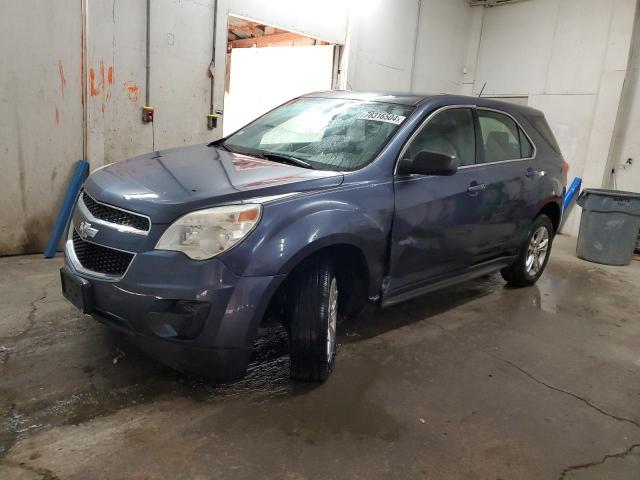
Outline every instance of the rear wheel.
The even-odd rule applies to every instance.
[[[332,264],[328,258],[318,257],[312,259],[293,277],[288,298],[290,345],[290,361],[291,377],[296,380],[305,381],[323,381],[327,379],[334,367],[336,351],[336,336],[338,296],[338,285]]]
[[[502,277],[510,284],[516,286],[528,286],[534,284],[540,277],[544,271],[548,262],[554,235],[553,225],[548,216],[542,214],[535,219],[531,227],[526,241],[523,245],[515,262],[501,271]]]

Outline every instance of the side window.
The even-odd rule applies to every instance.
[[[443,111],[430,120],[428,124],[421,130],[409,145],[404,158],[413,158],[422,151],[429,151],[454,156],[459,160],[459,166],[475,164],[475,131],[472,110],[467,108],[456,108]]]
[[[529,157],[533,149],[531,145],[526,138],[521,132],[515,121],[506,115],[495,112],[478,109],[478,114],[479,122],[481,131],[485,162],[496,162]],[[526,141],[521,150],[521,135]]]

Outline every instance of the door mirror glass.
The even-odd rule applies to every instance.
[[[441,176],[449,176],[455,174],[458,169],[458,161],[456,157],[441,153],[429,151],[421,151],[412,159],[404,159],[400,162],[399,169],[399,173],[404,174],[436,175]]]

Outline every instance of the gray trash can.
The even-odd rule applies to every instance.
[[[632,259],[640,226],[640,193],[627,192],[612,190],[586,189],[580,195],[576,203],[583,208],[577,246],[577,256],[588,261],[610,265],[628,265]]]

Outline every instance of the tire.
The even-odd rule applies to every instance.
[[[504,280],[513,286],[522,287],[533,285],[540,277],[544,271],[548,262],[550,255],[555,232],[551,221],[547,215],[541,214],[533,222],[526,239],[521,248],[517,258],[512,265],[501,270],[501,274]],[[546,244],[546,248],[541,247]]]
[[[332,264],[328,258],[318,257],[312,259],[297,273],[293,276],[288,297],[288,315],[290,350],[290,368],[291,378],[298,381],[321,382],[327,379],[334,367],[336,352],[336,334],[338,285]]]

